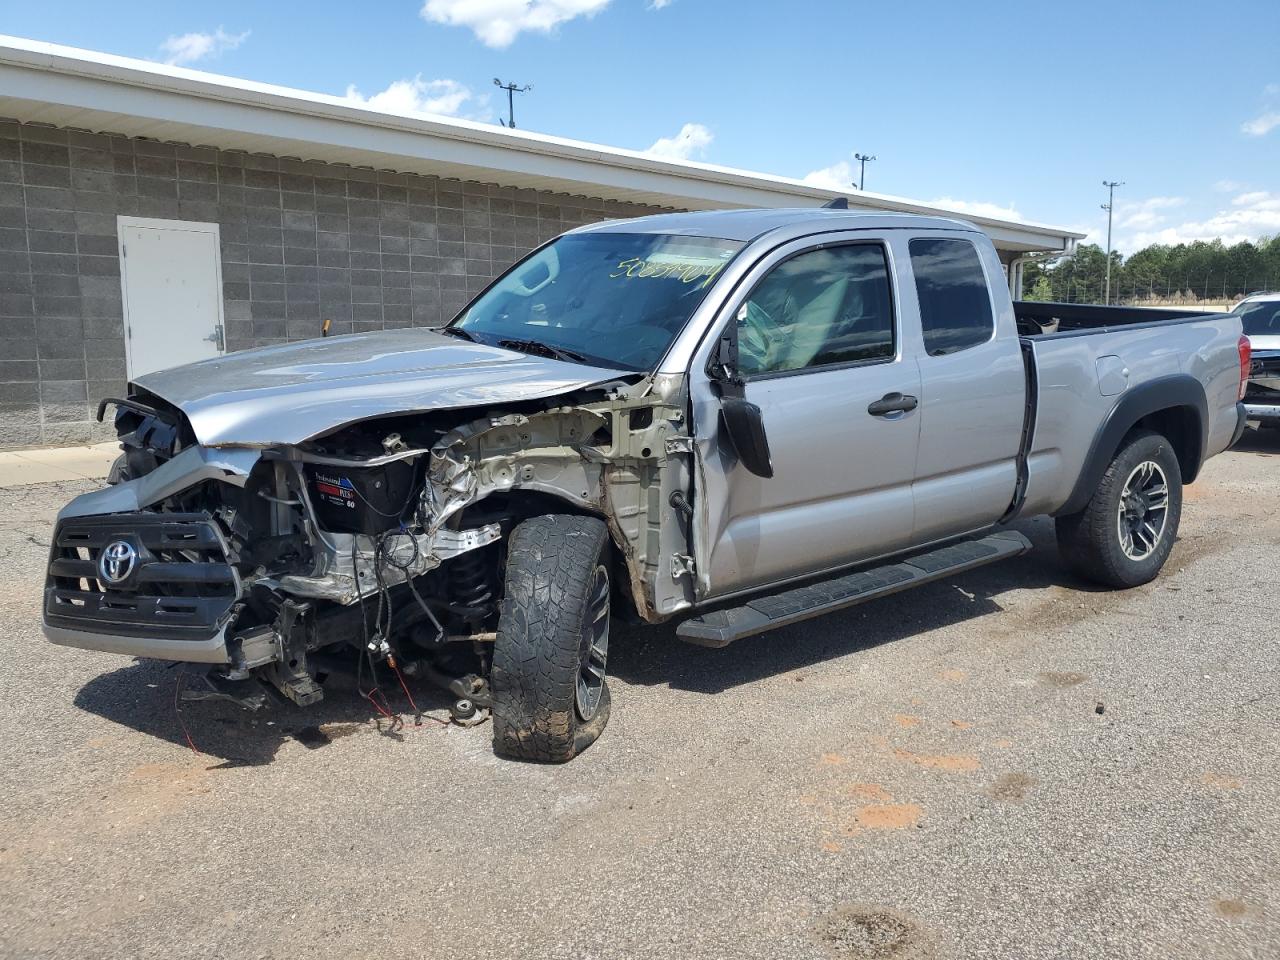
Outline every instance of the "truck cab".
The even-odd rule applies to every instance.
[[[1014,315],[996,254],[985,238],[960,224],[906,217],[861,218],[848,225],[818,219],[774,237],[734,282],[732,293],[719,302],[712,332],[686,353],[679,340],[666,365],[688,369],[700,472],[701,523],[695,537],[701,595],[717,597],[864,561],[991,526],[1009,509],[1015,494],[1027,385]],[[757,476],[722,453],[718,356],[730,337],[743,398],[763,410],[773,469],[770,477]],[[814,232],[815,224],[837,228]]]

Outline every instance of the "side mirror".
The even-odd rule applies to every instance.
[[[737,366],[738,359],[735,339],[730,335],[726,334],[721,337],[717,344],[710,366],[710,375],[723,384],[736,387],[741,385],[741,381],[738,375]]]
[[[763,478],[771,478],[773,474],[770,449],[764,427],[762,413],[758,406],[739,396],[728,395],[721,398],[721,414],[726,432],[743,466],[752,473]]]

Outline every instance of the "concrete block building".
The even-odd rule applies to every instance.
[[[0,447],[79,443],[113,436],[92,418],[100,397],[122,395],[130,377],[230,351],[317,336],[446,322],[498,273],[536,245],[582,223],[676,209],[819,205],[836,194],[795,180],[688,162],[455,119],[394,116],[331,97],[14,38],[0,38]],[[1070,252],[1082,235],[1061,228],[968,217],[992,236],[1017,290],[1021,263],[1030,256]],[[850,191],[851,209],[947,214],[906,199]]]

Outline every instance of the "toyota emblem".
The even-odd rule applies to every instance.
[[[138,559],[138,552],[131,543],[123,540],[117,540],[110,543],[102,550],[98,563],[98,569],[104,582],[111,584],[119,584],[128,579],[134,570]]]

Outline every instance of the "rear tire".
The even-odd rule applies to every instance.
[[[509,540],[505,583],[490,678],[495,753],[516,759],[553,763],[568,761],[596,740],[607,724],[611,699],[603,676],[608,646],[611,586],[606,552],[608,539],[605,524],[596,518],[567,515],[550,515],[528,519],[516,527]]]
[[[1182,487],[1179,463],[1168,439],[1148,430],[1130,433],[1106,470],[1092,498],[1082,511],[1055,519],[1060,553],[1067,565],[1081,577],[1110,587],[1127,588],[1144,584],[1156,578],[1168,557],[1177,535],[1182,503]]]

